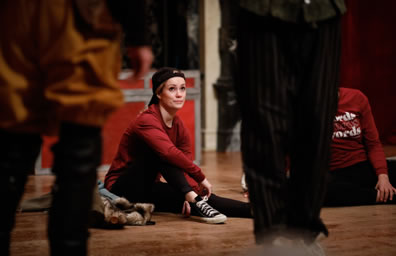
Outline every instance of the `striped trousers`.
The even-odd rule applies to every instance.
[[[242,118],[241,137],[241,147],[244,169],[254,216],[254,228],[257,243],[261,243],[279,234],[289,233],[301,235],[311,240],[321,232],[327,234],[327,230],[320,218],[320,211],[323,203],[329,158],[333,118],[337,105],[341,43],[340,16],[319,22],[314,27],[307,24],[297,24],[284,22],[273,18],[260,16],[241,10],[237,30],[237,73],[236,92]]]

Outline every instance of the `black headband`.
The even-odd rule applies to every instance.
[[[156,95],[156,92],[160,85],[169,79],[173,77],[181,77],[185,79],[184,73],[177,69],[169,67],[163,67],[153,74],[152,79],[152,85],[153,95],[148,105],[156,104],[160,101],[159,100]]]

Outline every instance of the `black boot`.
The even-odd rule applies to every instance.
[[[87,254],[87,247],[89,215],[92,205],[92,200],[93,190],[96,184],[96,172],[101,160],[101,129],[96,127],[92,127],[66,123],[61,126],[59,139],[58,143],[53,147],[54,157],[54,161],[53,172],[58,176],[53,188],[54,198],[50,211],[48,232],[50,243],[51,255],[69,255],[78,256]]]

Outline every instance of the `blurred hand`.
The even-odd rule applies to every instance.
[[[203,195],[205,195],[209,198],[212,192],[212,186],[206,178],[199,184],[200,188],[200,189],[203,193]]]
[[[376,202],[387,202],[388,200],[392,200],[394,195],[396,194],[396,189],[390,184],[388,175],[386,174],[382,174],[378,175],[378,181],[375,187],[377,190],[377,195]]]
[[[134,71],[134,75],[132,77],[132,81],[135,81],[144,76],[150,69],[154,58],[151,47],[147,46],[133,46],[135,47],[130,47],[127,49],[127,53],[131,61],[131,66]]]

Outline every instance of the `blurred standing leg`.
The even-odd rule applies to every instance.
[[[238,28],[238,81],[236,89],[242,116],[242,129],[241,133],[243,162],[254,218],[254,227],[257,243],[272,241],[276,236],[297,232],[299,236],[315,237],[319,232],[328,233],[319,216],[325,189],[324,182],[326,176],[333,117],[336,109],[340,50],[340,26],[338,17],[318,24],[316,29],[306,24],[287,23],[270,17],[259,16],[247,11],[241,10]],[[286,178],[286,158],[290,158],[290,178]]]
[[[95,187],[97,179],[96,172],[98,166],[100,165],[102,144],[101,137],[101,129],[96,127],[78,125],[69,123],[63,123],[60,130],[59,141],[53,148],[54,158],[53,173],[57,175],[53,190],[53,199],[52,206],[49,213],[49,221],[48,232],[50,243],[51,255],[86,255],[87,251],[86,245],[89,234],[88,233],[89,213],[92,207],[92,192]]]
[[[23,193],[28,174],[34,170],[36,160],[40,152],[41,138],[39,134],[25,134],[13,133],[2,130],[0,130],[0,140],[2,145],[0,151],[0,194],[3,195],[3,206],[0,212],[1,219],[0,226],[0,255],[9,255],[10,234],[15,222],[15,213]]]

